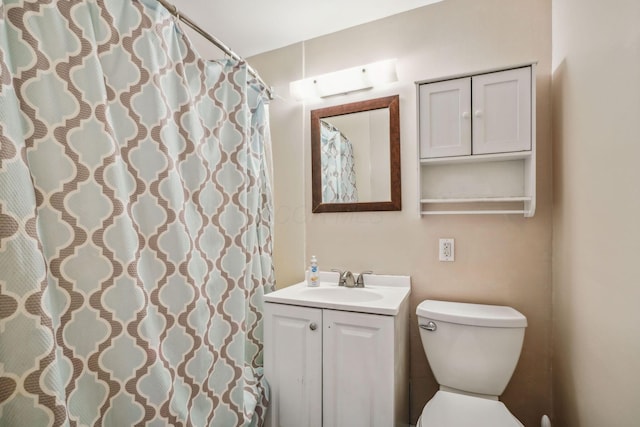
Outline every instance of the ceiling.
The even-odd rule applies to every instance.
[[[169,0],[178,10],[241,56],[247,57],[372,21],[437,2],[442,0]],[[190,38],[201,55],[209,60],[220,56],[220,52],[208,42],[193,32],[187,30]]]

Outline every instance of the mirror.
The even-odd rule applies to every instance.
[[[311,111],[312,195],[312,213],[328,212],[381,211],[401,210],[400,143],[399,118],[399,95],[386,97],[323,108]]]

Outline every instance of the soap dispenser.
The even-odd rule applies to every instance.
[[[319,285],[319,275],[318,268],[317,259],[315,255],[311,256],[309,271],[308,286],[311,287],[318,287]]]

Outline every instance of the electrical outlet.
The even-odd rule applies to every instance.
[[[439,241],[439,261],[446,261],[451,262],[455,260],[454,239],[452,238],[440,238]]]

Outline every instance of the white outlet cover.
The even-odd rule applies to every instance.
[[[454,238],[440,238],[439,241],[439,261],[452,262],[455,260],[455,253]]]

